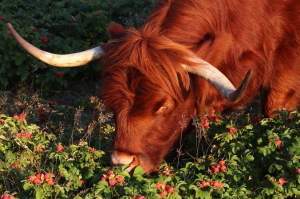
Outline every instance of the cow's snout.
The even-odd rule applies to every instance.
[[[126,171],[130,172],[135,168],[140,165],[143,169],[145,173],[150,173],[155,171],[158,169],[155,167],[159,166],[157,164],[153,164],[149,158],[146,157],[148,156],[142,155],[134,155],[127,153],[118,151],[114,151],[111,156],[112,164],[115,165],[127,165]]]
[[[136,155],[134,155],[118,151],[114,151],[111,156],[111,158],[113,165],[128,165],[127,169],[125,169],[129,172],[137,166],[139,165],[139,161]]]
[[[111,156],[112,163],[115,165],[130,165],[134,160],[135,156],[127,153],[116,151],[114,151]]]

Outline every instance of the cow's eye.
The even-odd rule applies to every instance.
[[[162,100],[158,102],[154,108],[155,115],[156,114],[165,114],[171,111],[172,107],[172,103],[173,104],[171,101],[167,100]]]
[[[161,106],[156,112],[156,114],[164,114],[164,113],[168,112],[169,109],[168,106]]]

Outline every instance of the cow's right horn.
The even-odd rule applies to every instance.
[[[235,87],[231,82],[222,72],[212,65],[204,60],[197,57],[192,57],[192,61],[198,65],[194,66],[182,65],[185,71],[198,75],[209,81],[212,85],[213,84],[218,91],[229,100],[235,102],[233,101],[238,101],[243,95],[249,83],[252,76],[252,70],[248,71],[248,72],[238,88],[235,88]]]
[[[28,42],[17,33],[13,26],[9,23],[7,25],[8,29],[13,36],[16,40],[25,50],[38,59],[50,65],[52,65],[58,67],[76,67],[84,65],[92,61],[100,58],[104,53],[103,49],[101,47],[97,47],[81,52],[70,54],[61,55],[57,54],[50,53],[42,50],[34,46]]]

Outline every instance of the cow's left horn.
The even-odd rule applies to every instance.
[[[38,59],[50,65],[52,65],[58,67],[76,67],[84,65],[92,61],[92,60],[99,59],[104,53],[103,49],[100,47],[93,48],[85,51],[71,54],[60,55],[58,54],[53,54],[42,50],[34,46],[28,42],[17,33],[13,26],[9,23],[7,25],[8,29],[13,36],[16,40],[25,50]]]
[[[182,65],[185,71],[198,75],[209,81],[210,83],[214,85],[217,90],[224,96],[231,101],[238,101],[243,95],[250,81],[252,74],[252,70],[248,71],[248,72],[238,88],[235,88],[235,87],[231,82],[222,72],[212,65],[205,61],[199,58],[193,58],[192,62],[195,62],[200,65],[196,66],[192,66]]]

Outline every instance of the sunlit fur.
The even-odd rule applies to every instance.
[[[246,105],[264,89],[267,93],[265,101],[265,114],[270,117],[276,110],[285,109],[291,110],[297,108],[300,102],[300,0],[166,0],[161,2],[143,26],[137,29],[109,28],[114,40],[106,45],[106,55],[103,59],[105,64],[104,79],[102,95],[105,104],[116,113],[117,133],[115,144],[116,150],[124,151],[130,154],[139,154],[144,163],[140,163],[148,170],[152,170],[164,157],[194,115],[214,110],[220,112],[226,109],[232,109]],[[233,103],[221,96],[213,86],[203,79],[188,74],[180,68],[181,63],[193,65],[186,59],[193,54],[197,55],[217,67],[237,86],[250,68],[254,73],[247,91],[240,101]],[[160,108],[167,105],[167,112],[159,113]]]

